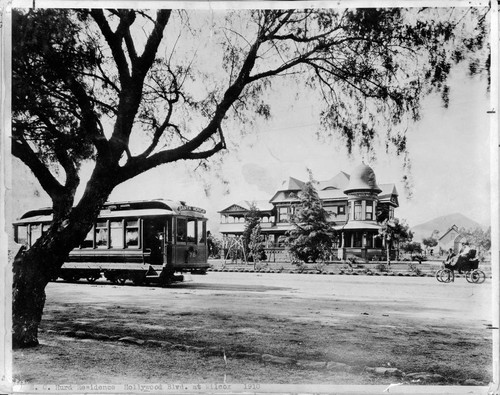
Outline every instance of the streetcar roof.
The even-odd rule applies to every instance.
[[[183,201],[175,201],[163,199],[156,199],[154,200],[128,201],[114,202],[108,202],[104,204],[98,218],[119,218],[142,217],[149,217],[169,215],[185,215],[191,217],[204,218],[205,210],[196,207],[188,206]],[[52,208],[47,207],[29,211],[18,220],[14,222],[15,225],[33,223],[52,222]]]

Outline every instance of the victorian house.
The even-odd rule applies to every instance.
[[[329,212],[329,220],[336,231],[335,248],[334,253],[340,259],[346,259],[350,254],[366,259],[371,259],[376,256],[382,256],[384,249],[383,240],[378,235],[382,225],[376,221],[382,212],[387,219],[394,218],[394,211],[398,206],[398,194],[394,184],[377,184],[374,169],[362,163],[349,174],[341,172],[328,180],[319,182],[316,186],[319,196],[322,201],[324,209]],[[244,201],[236,203],[220,211],[221,219],[220,231],[226,243],[232,239],[242,235],[245,227],[245,218],[248,214],[252,204],[256,207],[261,220],[261,227],[268,251],[274,253],[284,249],[283,240],[286,232],[292,229],[289,219],[294,213],[300,201],[298,196],[306,182],[290,177],[275,193],[268,201]]]

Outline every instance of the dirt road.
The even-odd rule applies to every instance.
[[[385,383],[388,379],[367,372],[366,367],[394,367],[405,374],[423,372],[447,385],[486,385],[491,378],[491,279],[480,285],[467,283],[463,277],[450,284],[439,283],[431,277],[403,277],[236,273],[219,272],[189,277],[185,283],[166,288],[150,286],[138,287],[131,285],[120,286],[103,283],[89,284],[50,283],[47,289],[47,301],[41,329],[42,346],[37,349],[15,353],[14,365],[17,379],[39,382],[42,377],[60,378],[62,370],[68,382],[108,382],[110,377],[154,380],[159,383],[168,380],[210,381],[222,375],[238,383],[248,379],[256,382],[370,384]],[[126,336],[149,340],[163,341],[183,345],[168,352],[169,358],[165,360],[165,352],[155,348],[100,341],[86,342],[73,338],[73,347],[67,348],[69,338],[60,335],[78,331],[100,333],[104,338]],[[274,365],[255,357],[266,354],[301,361],[333,362],[354,368],[346,372],[336,372],[292,366]],[[229,356],[231,364],[221,366],[219,357],[212,359],[196,352],[180,352],[184,345],[189,346],[186,350],[216,349]],[[66,371],[75,361],[79,362],[71,372]],[[156,368],[165,363],[171,364],[161,369]]]
[[[353,308],[345,310],[344,314],[358,314],[359,309],[424,319],[451,322],[464,326],[479,326],[486,323],[491,323],[491,281],[478,285],[467,283],[464,278],[456,279],[455,283],[446,284],[437,282],[434,278],[349,276],[241,273],[225,273],[219,272],[204,276],[188,275],[185,282],[166,289],[158,287],[113,286],[104,282],[92,285],[84,283],[78,284],[70,284],[62,282],[52,283],[47,287],[48,303],[63,300],[67,303],[113,303],[126,306],[156,306],[165,305],[166,300],[176,300],[170,307],[178,312],[209,305],[213,308],[240,310],[258,308],[262,313],[277,314],[299,318],[307,315],[308,306],[318,304],[324,305],[328,314],[328,307],[340,302]],[[300,310],[296,308],[297,299],[301,300],[306,309]],[[270,299],[282,301],[279,303],[262,303]],[[293,299],[293,304],[284,302]]]

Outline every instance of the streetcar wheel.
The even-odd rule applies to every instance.
[[[141,275],[143,274],[139,275],[134,275],[132,279],[132,281],[134,285],[140,285],[144,284],[146,279],[145,275]]]
[[[64,280],[68,282],[74,283],[79,281],[80,277],[76,276],[67,276],[63,277]]]
[[[89,283],[93,283],[100,277],[95,276],[91,276],[86,278]]]
[[[107,273],[106,275],[105,273],[105,278],[113,284],[117,284],[118,280],[118,277],[117,279],[116,275],[111,274]]]
[[[123,278],[118,278],[117,280],[118,284],[123,285],[126,283],[127,279],[128,278],[125,278],[121,277]]]

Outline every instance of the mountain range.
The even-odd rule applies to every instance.
[[[442,236],[451,226],[455,225],[459,228],[474,229],[479,228],[483,229],[486,227],[460,213],[455,213],[436,218],[419,225],[410,228],[414,235],[412,241],[421,242],[423,238],[426,238],[431,236],[434,230],[439,231],[439,236]]]

